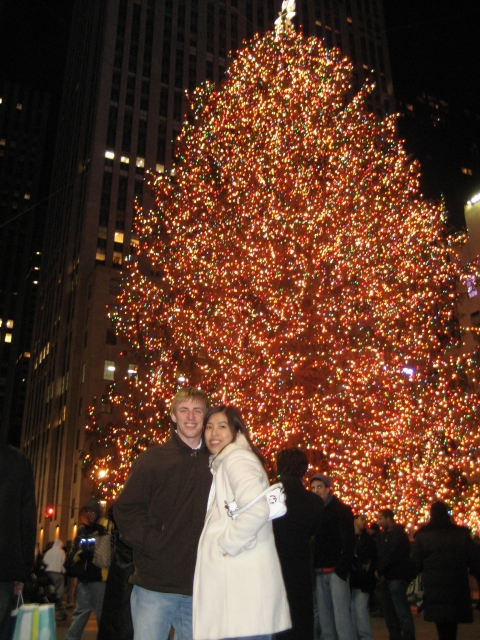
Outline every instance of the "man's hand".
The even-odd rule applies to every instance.
[[[16,581],[14,583],[14,595],[18,596],[19,595],[22,593],[24,587],[24,583]]]

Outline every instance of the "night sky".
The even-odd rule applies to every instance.
[[[455,0],[455,2],[444,0],[384,0],[384,8],[395,94],[398,99],[414,98],[422,89],[450,102],[459,104],[480,113],[480,3],[476,0]]]
[[[423,89],[427,90],[448,101],[459,101],[469,108],[480,111],[480,50],[479,39],[480,17],[480,2],[473,0],[384,0],[387,35],[396,96],[400,99],[411,98]],[[68,38],[69,13],[74,0],[0,0],[0,76],[27,81],[51,91],[57,91],[63,69]]]

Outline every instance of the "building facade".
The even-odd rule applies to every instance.
[[[45,217],[45,204],[40,202],[40,187],[49,109],[49,95],[20,84],[0,82],[0,441],[20,447],[20,442],[36,300],[39,280],[43,232]]]
[[[59,533],[64,540],[75,535],[79,508],[92,489],[82,479],[82,462],[89,445],[84,433],[88,407],[100,400],[110,382],[124,380],[133,368],[127,347],[118,343],[108,315],[120,287],[120,274],[125,256],[135,250],[136,240],[131,233],[135,198],[149,198],[144,192],[145,170],[171,171],[174,146],[186,108],[185,93],[206,80],[220,82],[232,57],[245,40],[272,27],[281,5],[280,0],[108,0],[101,3],[77,0],[74,11],[48,217],[41,283],[31,361],[23,440],[23,447],[35,466],[40,542],[46,542]],[[378,79],[379,89],[372,97],[371,108],[381,114],[389,110],[393,99],[380,0],[334,1],[304,0],[297,8],[297,21],[306,34],[324,36],[327,46],[337,45],[355,61],[355,82],[359,85],[368,77]]]

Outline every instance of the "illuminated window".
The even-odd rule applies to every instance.
[[[413,112],[414,110],[414,109],[413,105],[410,104],[406,104],[406,109]]]
[[[24,106],[20,103],[17,103],[16,108],[17,110],[21,111],[23,107]]]
[[[0,141],[0,146],[4,146],[6,145],[6,141],[5,138],[1,138]]]
[[[461,170],[462,174],[471,176],[472,174],[472,170],[468,168],[464,167],[462,167]]]
[[[123,231],[115,231],[114,238],[114,242],[118,243],[123,244],[124,239],[124,235]]]
[[[127,372],[130,378],[131,377],[136,377],[138,372],[138,365],[134,364],[129,364]]]
[[[30,196],[31,197],[29,193],[25,193],[24,195],[24,199],[26,200],[30,200]]]
[[[115,155],[113,151],[106,151],[105,154],[105,158],[112,160],[114,159]]]
[[[104,263],[106,258],[105,255],[105,248],[103,247],[97,247],[96,252],[96,261],[98,262],[102,262]]]
[[[137,157],[136,160],[136,167],[143,168],[144,168],[145,164],[145,159],[140,157]]]
[[[121,252],[115,251],[114,250],[113,257],[113,265],[121,266],[123,259],[123,255]]]
[[[0,327],[2,327],[3,323],[3,321],[4,320],[0,319]]]
[[[130,160],[128,157],[122,156],[121,155],[120,162],[124,164],[129,164]]]
[[[7,343],[11,343],[12,341],[12,334],[10,333],[6,333],[5,336],[5,342]]]
[[[115,368],[115,361],[105,360],[104,365],[104,371],[103,378],[106,380],[114,380]]]
[[[14,324],[14,321],[9,319],[9,320],[6,321],[6,328],[11,328],[9,329],[13,328]]]
[[[156,171],[159,173],[163,173],[165,169],[165,168],[163,164],[156,164]]]

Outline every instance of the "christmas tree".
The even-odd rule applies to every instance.
[[[147,429],[152,444],[166,437],[169,402],[180,384],[201,386],[215,402],[234,404],[240,409],[271,466],[277,449],[297,445],[307,450],[313,470],[329,472],[340,496],[354,507],[373,514],[381,506],[393,507],[410,526],[426,516],[428,506],[435,497],[452,500],[459,518],[477,528],[477,484],[473,474],[478,451],[478,400],[470,389],[475,358],[452,355],[459,342],[454,320],[455,284],[460,272],[453,241],[445,236],[443,207],[425,201],[419,192],[419,167],[410,161],[395,134],[395,117],[380,119],[366,109],[368,94],[375,88],[368,84],[355,96],[351,88],[352,66],[337,50],[326,50],[318,39],[299,36],[283,15],[276,30],[252,41],[237,57],[220,88],[207,84],[193,94],[190,114],[179,138],[174,174],[152,175],[150,182],[155,196],[155,211],[137,210],[136,232],[140,240],[139,252],[128,260],[117,319],[119,329],[137,355],[144,403],[151,411],[148,427],[136,422],[117,440],[130,458],[131,429]]]

